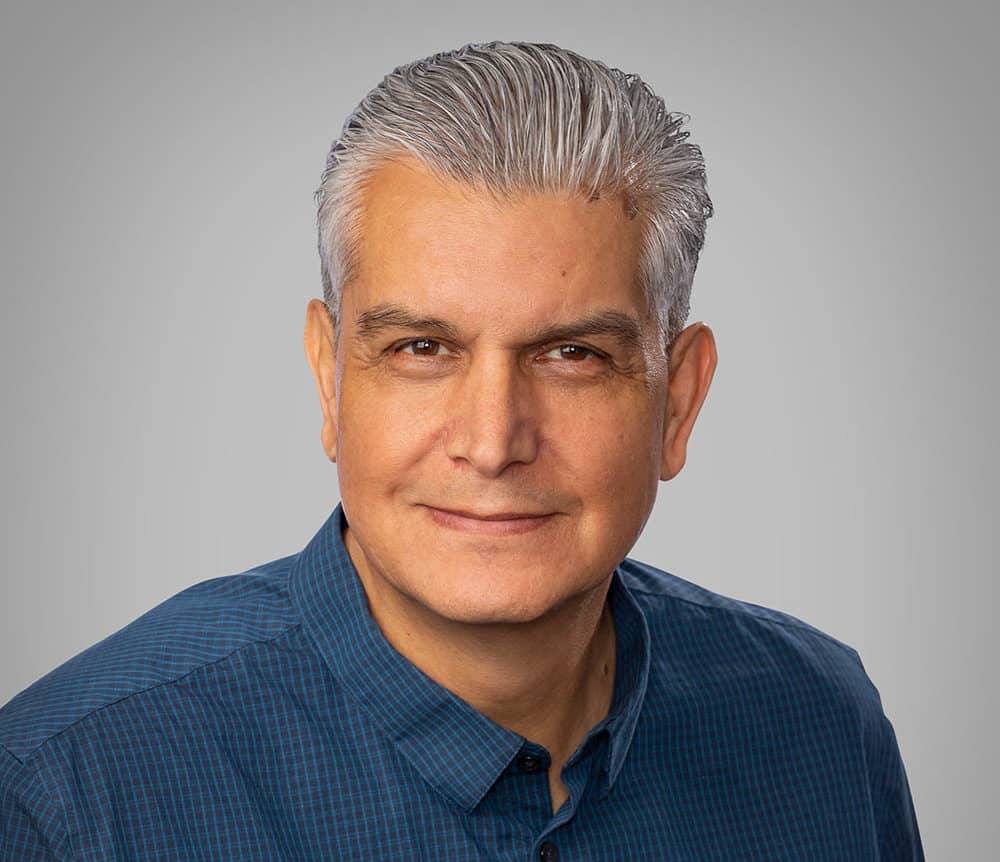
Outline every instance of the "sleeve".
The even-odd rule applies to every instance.
[[[59,810],[33,771],[0,745],[0,862],[69,862],[68,836]]]
[[[870,689],[865,718],[865,756],[868,764],[873,818],[876,827],[880,862],[924,862],[924,854],[909,784],[893,727],[884,712],[880,696],[877,689],[865,672],[860,657],[855,651],[854,656],[861,668]]]

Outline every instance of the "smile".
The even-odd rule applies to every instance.
[[[484,513],[450,510],[429,506],[425,506],[432,520],[440,526],[459,531],[496,536],[506,536],[526,533],[546,525],[554,518],[556,513],[541,514],[506,512]]]

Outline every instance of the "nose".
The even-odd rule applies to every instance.
[[[450,411],[449,432],[446,439],[446,453],[451,459],[466,462],[484,477],[493,478],[498,476],[512,464],[533,462],[537,454],[538,444],[536,406],[533,402],[530,382],[519,369],[515,360],[495,355],[477,357],[457,382]]]

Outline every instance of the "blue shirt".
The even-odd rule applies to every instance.
[[[344,514],[339,506],[303,551],[238,575],[210,580],[185,590],[39,680],[0,710],[0,855],[5,862],[36,860],[324,860],[547,860],[851,860],[923,860],[909,788],[891,725],[855,651],[791,616],[717,595],[665,572],[626,558],[615,572],[609,594],[617,636],[617,670],[610,714],[592,730],[562,771],[571,798],[552,816],[545,749],[496,724],[423,674],[389,645],[368,612],[365,595],[342,540]]]

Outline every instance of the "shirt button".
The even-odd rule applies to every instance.
[[[550,842],[545,842],[540,846],[539,859],[543,862],[557,862],[558,858],[558,851],[556,846]]]
[[[532,774],[541,770],[543,765],[541,758],[535,755],[527,754],[523,754],[517,760],[517,765],[522,772]]]

